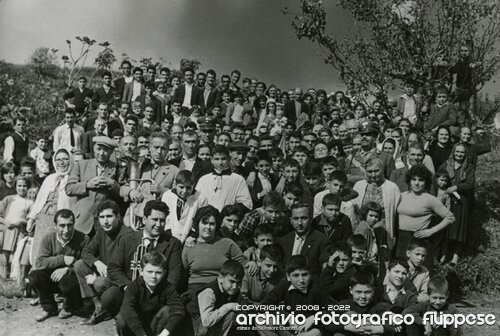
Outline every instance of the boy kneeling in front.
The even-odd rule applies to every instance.
[[[185,314],[185,310],[180,297],[173,286],[169,284],[166,277],[167,267],[167,262],[165,257],[157,251],[153,251],[144,255],[141,262],[141,276],[135,280],[126,288],[120,312],[116,320],[117,331],[120,336],[158,336],[162,336],[175,335],[174,331]]]

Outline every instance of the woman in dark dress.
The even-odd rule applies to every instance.
[[[17,166],[11,162],[5,162],[1,168],[0,192],[0,201],[7,196],[16,194],[16,189],[14,185],[14,179],[18,172]]]
[[[460,248],[467,240],[467,230],[470,214],[470,205],[473,200],[473,193],[475,181],[475,167],[469,163],[467,155],[467,146],[463,143],[458,143],[452,148],[452,153],[449,158],[440,168],[447,171],[450,177],[452,185],[446,190],[446,193],[460,196],[458,197],[451,197],[451,210],[456,218],[455,223],[449,226],[447,234],[447,245],[448,255],[452,255],[451,264],[457,265],[459,257],[458,252]]]
[[[452,149],[450,131],[448,126],[440,125],[437,130],[437,142],[430,146],[429,152],[435,168],[437,169],[443,165],[447,161],[450,156]]]

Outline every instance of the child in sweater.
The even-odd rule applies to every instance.
[[[116,319],[116,325],[119,335],[125,336],[134,335],[162,336],[175,335],[174,331],[185,314],[185,310],[181,299],[174,288],[166,280],[167,262],[165,257],[157,251],[153,251],[144,255],[141,261],[141,276],[135,280],[126,288],[120,312]]]
[[[0,268],[0,277],[6,278],[10,272],[10,277],[16,279],[20,278],[20,264],[12,264],[12,258],[18,242],[22,237],[26,230],[27,216],[30,211],[33,204],[32,200],[27,199],[28,190],[31,186],[31,179],[20,175],[15,178],[14,183],[16,190],[16,195],[11,195],[4,198],[0,203],[0,223],[3,227],[3,245],[1,247],[2,258]]]
[[[198,191],[193,194],[195,179],[191,171],[186,170],[182,170],[175,176],[175,188],[165,192],[162,197],[162,202],[166,203],[170,210],[170,212],[166,220],[165,230],[170,229],[173,236],[180,240],[183,243],[191,231],[191,227],[193,219],[198,209],[208,204],[205,197]]]

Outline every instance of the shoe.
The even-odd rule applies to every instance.
[[[59,312],[58,317],[61,319],[66,319],[72,316],[73,314],[65,309],[64,308]]]
[[[49,318],[57,315],[57,312],[53,311],[52,312],[46,311],[42,311],[42,313],[41,314],[36,316],[35,318],[37,322],[43,322],[45,320]]]
[[[104,309],[99,312],[94,312],[94,313],[89,319],[85,320],[80,324],[84,325],[95,325],[101,322],[106,321],[111,319],[113,317]]]

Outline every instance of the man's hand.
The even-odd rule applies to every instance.
[[[425,238],[430,237],[433,233],[431,229],[427,229],[425,230],[421,230],[417,231],[414,233],[414,237],[419,238]]]
[[[95,274],[91,274],[86,276],[85,275],[86,283],[89,285],[93,285],[97,277]]]
[[[328,265],[329,267],[333,267],[336,260],[337,259],[339,258],[339,252],[337,251],[331,256],[330,257],[328,261]]]
[[[99,176],[96,176],[87,182],[86,187],[87,185],[87,189],[93,190],[101,188],[102,184],[103,178]]]
[[[425,328],[424,335],[427,336],[431,336],[433,332],[433,329],[431,324],[428,323],[424,325],[424,330]]]
[[[306,319],[305,323],[297,328],[296,332],[299,333],[305,332],[310,330],[314,324],[314,315],[312,315]]]
[[[129,192],[129,197],[132,202],[136,203],[140,203],[145,199],[140,191],[141,190],[133,189],[135,190],[131,190],[130,194]]]
[[[64,256],[64,263],[68,266],[72,265],[74,263],[75,259],[75,257],[71,256]]]
[[[186,247],[190,248],[195,246],[196,242],[196,238],[192,237],[187,237],[185,241],[185,247]]]
[[[249,261],[245,267],[246,269],[247,267],[247,271],[250,276],[252,276],[256,274],[259,268],[258,267],[257,263],[254,261]]]
[[[102,180],[101,185],[103,187],[107,188],[111,188],[118,183],[114,180],[108,177],[101,177]]]
[[[100,276],[105,277],[107,276],[107,265],[102,262],[103,261],[97,260],[98,261],[94,262],[94,265]]]
[[[170,334],[168,330],[167,329],[163,329],[163,331],[157,336],[169,336]]]
[[[236,308],[240,305],[236,302],[229,302],[224,305],[228,311],[236,311]]]
[[[62,278],[63,276],[67,274],[68,270],[68,268],[66,267],[62,268],[59,268],[52,272],[51,276],[51,280],[55,282],[59,282]]]

